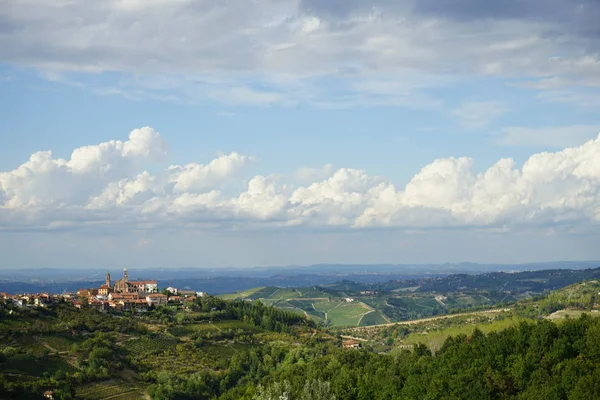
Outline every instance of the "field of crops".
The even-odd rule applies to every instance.
[[[110,399],[113,400],[135,400],[144,398],[143,394],[138,389],[127,383],[113,380],[89,384],[77,388],[76,393],[76,397],[81,399],[90,400]]]
[[[123,346],[132,354],[156,354],[175,349],[176,344],[175,340],[162,335],[157,335],[151,338],[147,337],[141,337],[123,342]]]
[[[6,373],[20,374],[28,376],[42,377],[45,371],[51,373],[59,369],[69,372],[72,372],[76,369],[60,357],[54,357],[40,358],[32,357],[26,354],[19,354],[12,357],[10,362],[6,367],[3,372]]]
[[[302,288],[298,289],[298,292],[302,298],[325,298],[329,297],[329,295],[318,289],[314,287],[309,287],[311,288]]]
[[[323,300],[325,301],[319,301],[313,302],[313,306],[317,311],[321,312],[326,313],[331,309],[339,305],[341,301],[329,301]]]
[[[270,298],[272,294],[277,292],[278,290],[279,292],[279,288],[275,287],[266,287],[256,291],[246,298],[255,299]]]
[[[357,326],[362,315],[369,311],[367,306],[360,302],[350,302],[348,303],[344,302],[331,309],[327,312],[327,319],[333,326]]]
[[[360,321],[360,326],[367,326],[371,325],[384,324],[390,322],[384,318],[381,314],[381,313],[377,311],[374,311],[364,315],[362,319]]]

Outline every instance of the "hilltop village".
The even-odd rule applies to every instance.
[[[180,290],[170,286],[159,293],[157,280],[129,280],[128,270],[124,269],[122,278],[112,283],[110,272],[107,272],[104,284],[97,288],[80,289],[75,293],[52,294],[48,293],[26,294],[13,295],[1,292],[0,299],[11,301],[17,307],[31,306],[36,307],[47,307],[52,304],[66,301],[71,303],[77,308],[87,307],[101,311],[113,310],[118,311],[144,312],[153,307],[170,303],[181,304],[194,301],[198,297],[204,297],[207,293],[190,290]]]

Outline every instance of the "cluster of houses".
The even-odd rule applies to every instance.
[[[198,297],[204,296],[205,292],[198,292],[190,290],[181,290],[171,287],[167,288],[167,294],[158,293],[157,280],[129,281],[127,269],[123,271],[123,277],[111,285],[110,273],[107,273],[105,283],[98,288],[80,289],[75,293],[66,293],[59,295],[53,295],[48,293],[12,295],[0,292],[0,299],[13,302],[18,307],[28,306],[47,307],[51,304],[66,301],[70,302],[77,308],[87,307],[101,311],[109,310],[143,312],[154,306],[158,306],[170,303],[179,303],[192,302]]]
[[[0,300],[12,302],[14,306],[20,307],[29,306],[42,307],[46,307],[55,302],[58,302],[62,300],[62,296],[58,296],[47,293],[27,294],[12,295],[4,292],[0,292]]]

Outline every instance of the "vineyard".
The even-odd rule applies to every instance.
[[[77,389],[75,397],[87,400],[98,400],[102,399],[121,400],[136,400],[144,398],[143,394],[136,388],[126,383],[113,380],[103,382],[88,384]]]
[[[152,337],[141,337],[123,342],[122,344],[128,352],[135,355],[144,354],[157,354],[172,350],[176,347],[176,340],[162,335],[156,335]]]

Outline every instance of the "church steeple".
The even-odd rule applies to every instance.
[[[128,282],[128,272],[126,268],[125,268],[123,272],[123,278],[124,282]]]
[[[105,282],[106,286],[109,286],[110,288],[111,279],[110,272],[107,271]]]

